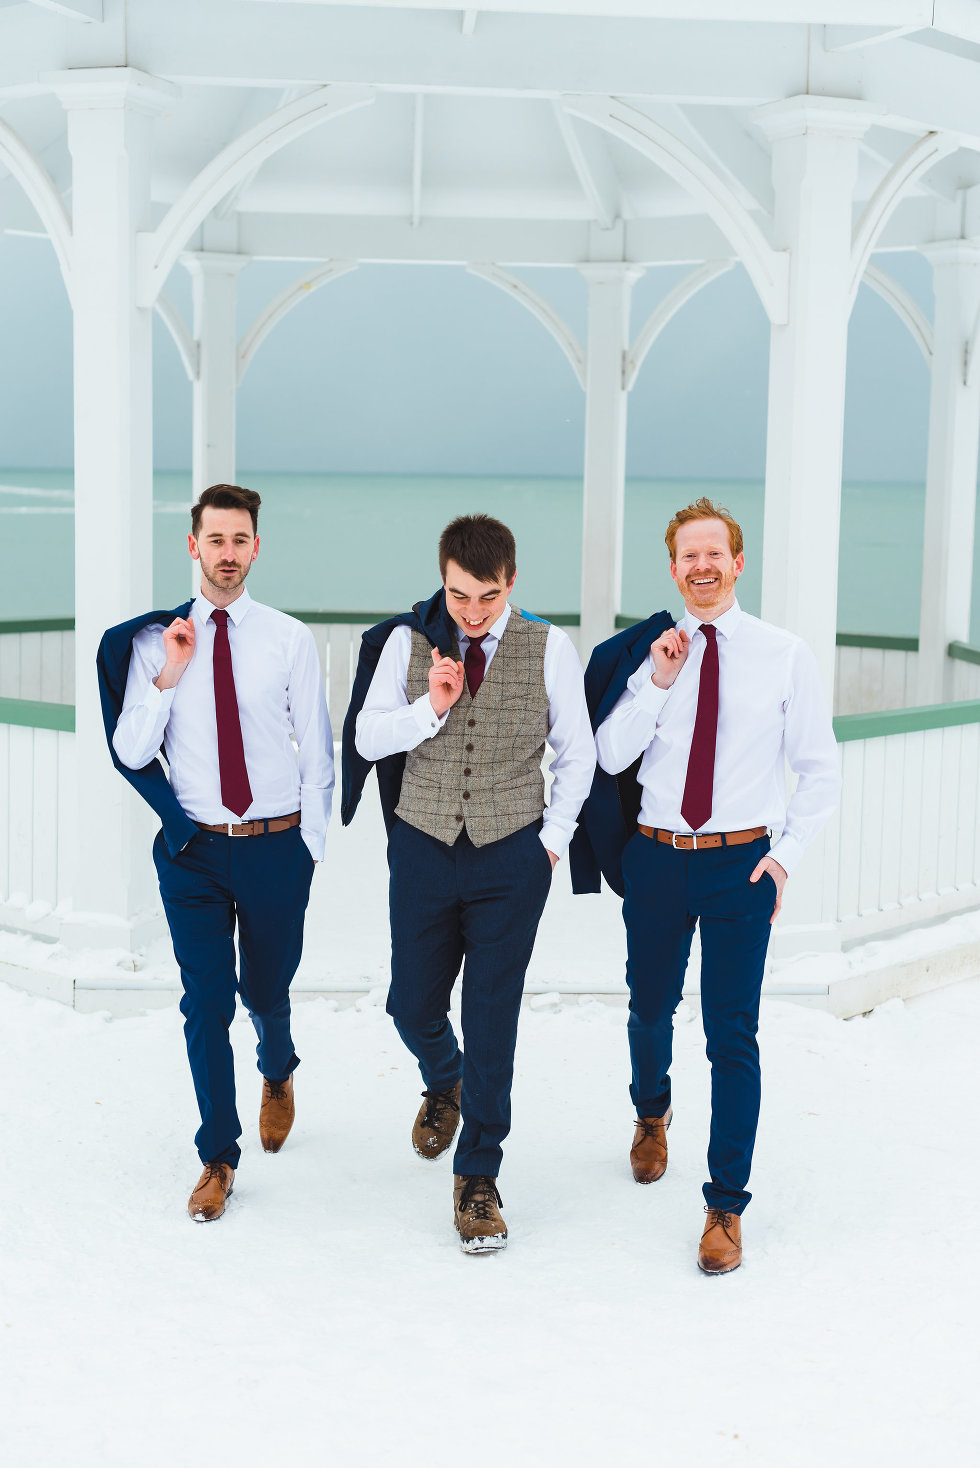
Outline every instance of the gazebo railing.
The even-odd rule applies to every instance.
[[[906,708],[914,701],[918,642],[917,638],[841,632],[837,634],[835,714],[846,715]],[[0,622],[0,697],[40,700],[53,703],[74,702],[74,620],[67,617]],[[376,611],[302,611],[290,613],[310,626],[318,646],[333,724],[339,729],[347,704],[362,631],[391,613]],[[953,665],[953,700],[980,699],[980,649],[954,642],[948,649]],[[579,620],[577,613],[546,613],[548,619],[565,628],[577,643]],[[616,618],[617,629],[633,625],[640,619],[622,614]]]

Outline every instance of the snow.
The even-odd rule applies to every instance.
[[[452,1164],[417,1159],[409,1137],[421,1082],[384,1013],[381,988],[350,1006],[321,998],[296,1006],[297,1126],[280,1155],[264,1156],[257,1142],[259,1087],[248,1020],[234,1024],[245,1150],[226,1217],[210,1226],[191,1223],[183,1210],[199,1169],[190,1142],[196,1119],[176,1006],[113,1021],[0,985],[0,1071],[3,1087],[0,1457],[8,1468],[168,1465],[200,1459],[250,1465],[545,1465],[654,1461],[686,1468],[720,1465],[920,1464],[960,1461],[977,1442],[971,1408],[976,1304],[972,1258],[975,1036],[980,1013],[980,981],[970,981],[848,1022],[774,999],[763,1003],[764,1104],[741,1271],[718,1280],[696,1270],[709,1082],[695,1007],[678,1012],[670,1167],[654,1187],[632,1183],[624,1008],[583,996],[523,1010],[511,1133],[500,1183],[511,1243],[500,1256],[468,1258],[459,1251],[451,1219]]]

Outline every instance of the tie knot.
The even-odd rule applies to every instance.
[[[712,624],[701,624],[699,628],[708,642],[716,640],[716,627]]]
[[[488,634],[484,634],[480,636],[468,636],[469,646],[478,648],[480,647]]]
[[[229,619],[227,610],[221,609],[214,609],[211,614],[211,619],[217,626],[226,626]]]

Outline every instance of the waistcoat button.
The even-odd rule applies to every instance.
[[[475,727],[476,722],[474,718],[470,718],[467,722],[469,727]]]
[[[475,746],[471,743],[467,743],[465,746],[465,752],[472,752]]]
[[[464,791],[462,795],[462,799],[466,800],[470,799],[470,792]]]
[[[464,776],[471,776],[472,772],[471,768],[467,767],[463,770]]]
[[[462,822],[463,818],[462,813],[456,813],[454,819],[458,822]]]

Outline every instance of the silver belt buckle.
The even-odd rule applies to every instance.
[[[246,836],[250,833],[243,831],[237,831],[233,829],[235,823],[227,823],[227,833],[229,837],[234,837],[241,838]]]
[[[671,833],[671,844],[674,849],[684,849],[677,846],[677,842],[678,834],[683,838],[687,835],[684,833]],[[697,849],[697,837],[695,833],[691,833],[690,838],[693,843],[692,849]]]

